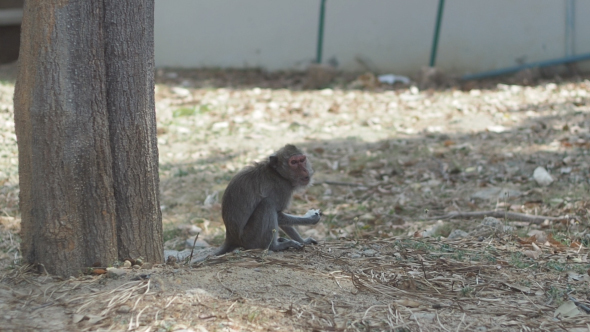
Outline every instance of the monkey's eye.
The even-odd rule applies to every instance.
[[[290,162],[291,165],[297,165],[298,161],[299,160],[292,159]]]

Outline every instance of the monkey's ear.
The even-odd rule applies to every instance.
[[[274,155],[269,156],[269,165],[274,168],[276,168],[278,164],[278,158],[277,156],[273,154]]]

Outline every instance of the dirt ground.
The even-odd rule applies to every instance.
[[[294,198],[290,213],[302,214],[310,208],[321,208],[325,216],[317,226],[299,229],[321,244],[284,252],[238,251],[191,266],[180,259],[177,263],[131,268],[120,267],[100,275],[86,275],[66,280],[31,272],[20,264],[17,155],[13,116],[14,65],[0,67],[0,331],[292,331],[590,331],[590,265],[588,261],[590,201],[590,81],[587,76],[562,77],[525,73],[502,79],[463,83],[450,80],[421,90],[419,84],[389,86],[367,82],[367,76],[338,76],[326,89],[308,90],[303,73],[267,73],[259,71],[161,70],[157,72],[156,101],[165,250],[186,251],[198,231],[201,246],[219,246],[224,236],[219,200],[228,181],[243,166],[264,158],[287,142],[306,150],[316,171],[315,184]]]

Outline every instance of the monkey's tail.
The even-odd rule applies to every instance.
[[[226,242],[225,242],[211,254],[205,256],[199,257],[197,257],[192,260],[191,260],[190,264],[198,263],[203,261],[213,256],[219,256],[232,251],[236,249],[237,247],[231,245]]]
[[[226,241],[215,251],[213,255],[217,256],[222,255],[226,253],[230,252],[236,249],[236,247],[232,245],[231,245]]]

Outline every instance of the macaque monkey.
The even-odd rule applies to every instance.
[[[283,212],[290,204],[294,191],[305,188],[311,184],[311,178],[314,172],[307,156],[293,145],[286,145],[274,153],[265,161],[246,167],[233,177],[225,190],[222,200],[222,216],[226,229],[226,238],[224,243],[214,254],[220,255],[234,250],[239,247],[247,249],[268,249],[274,251],[278,251],[290,248],[302,248],[304,244],[318,244],[312,237],[303,239],[293,225],[313,225],[319,223],[321,211],[312,209],[302,216],[289,215]],[[283,230],[291,239],[283,238],[278,236],[279,228]]]

